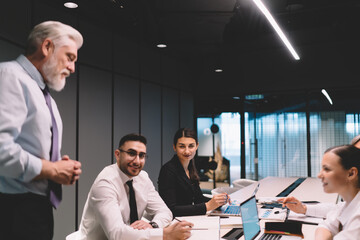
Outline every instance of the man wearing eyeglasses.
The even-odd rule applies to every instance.
[[[84,209],[79,231],[75,233],[80,239],[95,240],[109,239],[113,240],[128,239],[186,239],[190,237],[190,231],[192,224],[184,221],[175,223],[169,226],[172,220],[172,214],[155,189],[153,184],[146,172],[142,170],[145,164],[146,158],[146,138],[140,135],[134,134],[128,134],[121,139],[118,147],[115,151],[115,155],[117,163],[104,168],[97,177],[90,190]],[[145,214],[151,218],[149,222],[141,219]]]

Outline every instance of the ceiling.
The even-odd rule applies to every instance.
[[[300,61],[294,60],[267,21],[251,0],[94,0],[90,1],[79,0],[79,13],[96,19],[117,28],[126,29],[129,35],[152,45],[163,42],[169,46],[161,51],[162,53],[182,60],[195,72],[192,88],[196,94],[198,104],[197,108],[206,111],[221,111],[226,108],[233,109],[238,108],[238,104],[231,97],[244,94],[265,93],[268,97],[267,103],[273,99],[284,99],[283,102],[288,102],[284,96],[302,91],[307,93],[326,88],[335,93],[337,89],[349,89],[360,88],[359,79],[359,62],[358,57],[360,53],[360,1],[356,0],[262,0],[281,27],[300,56]],[[215,68],[222,68],[224,72],[216,73]]]

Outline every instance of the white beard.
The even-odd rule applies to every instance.
[[[59,92],[60,91],[64,88],[66,81],[66,77],[70,75],[70,71],[65,68],[59,72],[57,70],[57,61],[55,58],[55,52],[52,57],[46,62],[44,64],[42,67],[42,71],[44,75],[45,80],[48,87],[54,90]],[[65,76],[62,75],[65,74]]]

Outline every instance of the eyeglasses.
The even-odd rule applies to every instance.
[[[138,156],[139,156],[139,159],[144,159],[148,157],[148,155],[144,152],[138,152],[140,153],[136,152],[138,151],[132,150],[131,149],[126,151],[121,149],[119,149],[120,152],[124,152],[125,153],[130,157],[134,159]]]

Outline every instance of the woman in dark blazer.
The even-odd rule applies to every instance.
[[[225,204],[228,200],[227,194],[219,194],[210,199],[203,196],[202,192],[199,185],[199,177],[195,165],[194,159],[198,146],[196,134],[192,129],[182,128],[177,131],[174,137],[173,147],[176,153],[172,159],[162,166],[158,179],[159,193],[162,198],[173,213],[174,217],[178,216],[201,215],[206,214],[206,212]]]

